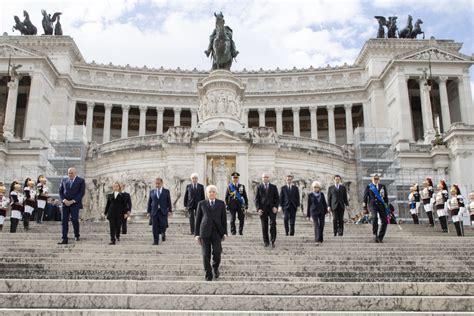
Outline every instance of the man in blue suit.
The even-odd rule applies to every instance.
[[[71,219],[73,226],[75,238],[76,242],[80,240],[79,225],[79,211],[83,208],[82,199],[85,193],[85,182],[83,178],[78,177],[75,168],[68,168],[68,177],[65,177],[61,182],[59,192],[60,197],[63,205],[62,210],[62,241],[57,244],[68,244],[69,217]]]
[[[172,211],[172,207],[170,195],[170,191],[162,187],[164,181],[160,178],[155,178],[155,189],[151,190],[149,196],[147,212],[147,216],[150,217],[151,215],[152,223],[153,236],[154,240],[153,245],[159,245],[159,235],[162,234],[162,241],[166,241],[166,229],[168,226],[168,216]]]

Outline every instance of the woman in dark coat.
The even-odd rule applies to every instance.
[[[307,214],[307,218],[314,223],[315,241],[317,247],[323,243],[323,233],[325,221],[325,216],[327,212],[327,203],[324,195],[321,191],[321,184],[317,181],[313,181],[312,186],[313,192],[309,193],[308,197]]]
[[[113,192],[107,196],[107,202],[104,214],[106,215],[110,225],[110,231],[111,241],[108,245],[116,245],[116,240],[120,242],[120,230],[122,222],[126,215],[127,211],[127,204],[126,200],[124,196],[121,192],[120,184],[116,181],[113,185]]]

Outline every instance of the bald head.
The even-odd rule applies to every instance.
[[[72,167],[68,169],[68,176],[70,180],[71,178],[71,180],[75,178],[77,173],[76,174],[76,169],[73,167]]]

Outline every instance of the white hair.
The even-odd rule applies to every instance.
[[[262,179],[264,177],[269,177],[271,176],[267,173],[262,173],[262,177],[261,175]]]
[[[312,183],[312,187],[318,186],[317,187],[321,188],[321,183],[318,181],[313,181]]]
[[[216,192],[217,194],[217,187],[214,185],[210,185],[206,187],[206,192],[209,193],[212,191]]]
[[[198,174],[196,173],[192,173],[190,176],[191,179],[195,177],[198,178],[199,178]]]

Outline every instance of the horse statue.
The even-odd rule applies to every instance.
[[[425,34],[421,29],[421,24],[423,24],[423,21],[421,19],[417,19],[417,21],[416,21],[412,32],[410,38],[415,39],[417,39],[416,38],[418,34],[423,34],[423,39],[425,39]]]
[[[12,29],[12,31],[18,30],[23,35],[36,35],[37,33],[37,29],[32,23],[26,10],[23,11],[24,20],[25,21],[21,22],[19,17],[18,16],[14,16],[15,24]]]
[[[399,34],[399,38],[411,38],[411,36],[413,29],[413,25],[412,23],[413,19],[411,15],[408,15],[407,26],[400,31]]]
[[[377,38],[385,38],[385,33],[384,26],[387,26],[387,21],[385,17],[381,16],[375,16],[374,18],[378,20],[379,26],[377,34]]]
[[[59,15],[63,14],[60,12],[58,12],[54,13],[52,17],[51,16],[50,14],[46,14],[48,13],[43,9],[42,8],[41,12],[43,16],[42,24],[44,31],[44,35],[53,35],[53,24],[56,20],[57,17],[59,22]],[[62,34],[62,29],[61,32]],[[60,34],[55,34],[58,35]]]
[[[391,18],[390,16],[387,25],[387,29],[388,29],[387,33],[387,37],[390,38],[396,38],[396,32],[398,28],[397,27],[396,22],[397,18],[396,16],[392,16]]]
[[[235,50],[235,45],[233,41],[232,36],[233,30],[229,27],[224,25],[225,23],[224,18],[222,12],[218,14],[214,13],[215,19],[216,17],[215,29],[211,35],[208,50],[205,51],[205,53],[208,57],[212,52],[212,70],[221,69],[229,70],[232,64],[233,58],[235,58],[239,52]]]

